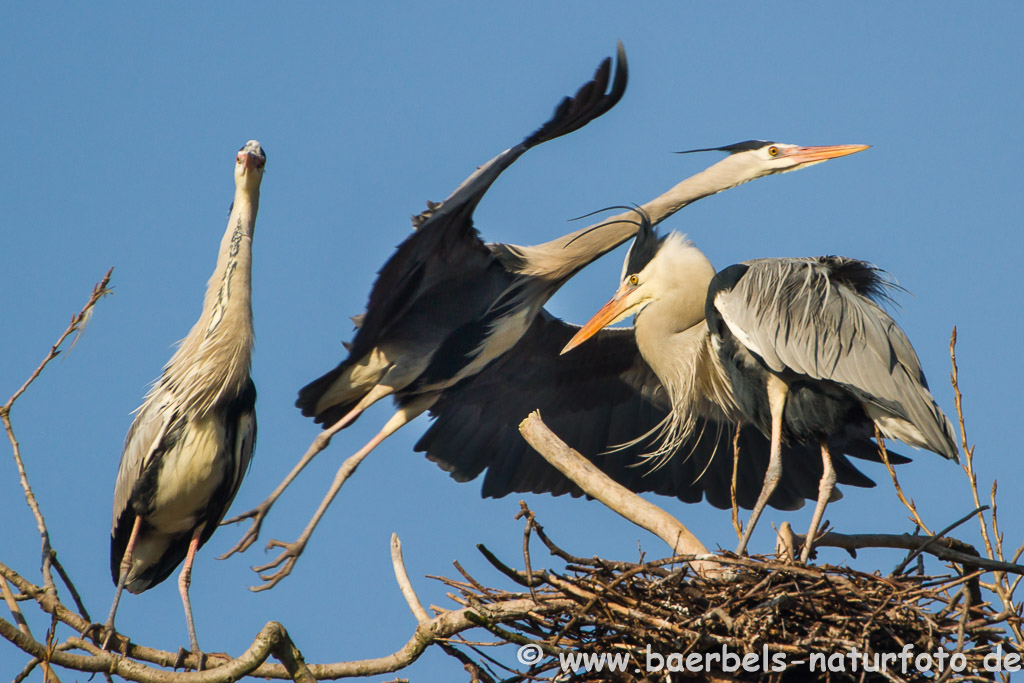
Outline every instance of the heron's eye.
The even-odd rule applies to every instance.
[[[769,155],[773,157],[777,156],[779,152],[779,149],[775,146],[771,146],[768,150]]]
[[[630,285],[635,286],[639,283],[638,275],[634,274],[629,277],[628,281]]]

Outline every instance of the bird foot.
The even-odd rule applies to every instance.
[[[89,625],[81,634],[84,639],[90,632],[98,629],[100,641],[99,646],[102,650],[106,651],[110,650],[111,641],[117,639],[120,646],[121,653],[125,654],[124,649],[127,642],[120,642],[125,639],[118,639],[116,631],[112,623],[101,624],[95,623]]]
[[[246,512],[221,522],[220,526],[241,522],[247,519],[253,519],[252,524],[236,545],[217,558],[223,560],[236,553],[245,552],[258,538],[262,523],[271,509],[273,503],[273,499],[267,499],[256,507]]]
[[[286,543],[272,538],[268,543],[266,549],[279,548],[284,549],[274,560],[264,565],[251,567],[257,573],[264,584],[259,586],[251,586],[250,590],[257,592],[268,590],[272,588],[283,579],[290,574],[298,558],[302,553],[308,541],[308,535],[304,535],[292,543]],[[277,571],[270,573],[263,573],[278,567]]]
[[[205,653],[197,649],[193,649],[191,652],[182,646],[177,651],[175,660],[172,665],[172,670],[183,669],[187,669],[192,667],[187,666],[187,660],[190,655],[194,656],[196,660],[196,671],[200,671],[204,670],[206,657]]]

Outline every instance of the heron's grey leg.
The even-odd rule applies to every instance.
[[[265,565],[253,567],[265,584],[252,589],[256,591],[269,589],[290,573],[297,559],[304,549],[315,528],[344,483],[355,471],[361,462],[375,447],[400,428],[423,412],[434,399],[426,401],[415,402],[401,408],[392,416],[379,433],[341,465],[329,490],[312,518],[298,539],[290,544],[271,539],[266,548],[282,548],[283,552],[273,561]],[[261,573],[283,564],[280,569],[270,574]]]
[[[141,526],[141,519],[137,515],[122,559],[118,583],[112,605],[104,628],[105,634],[101,649],[106,649],[112,636],[115,632],[114,627],[114,620],[121,596],[126,583],[128,574],[131,568],[134,553],[134,549]]]
[[[195,630],[189,594],[189,589],[191,581],[191,574],[194,557],[198,547],[201,534],[206,523],[199,525],[193,533],[178,583],[179,590],[183,603],[190,641],[190,647],[193,655],[197,657],[197,670],[203,670],[203,654],[199,647]]]
[[[807,563],[824,511],[833,491],[836,481],[836,473],[832,464],[827,440],[821,439],[821,448],[823,467],[823,475],[820,481],[818,499],[811,523],[801,554],[801,562]]]
[[[753,530],[763,510],[775,489],[781,477],[782,472],[781,449],[781,432],[786,396],[788,392],[788,386],[773,375],[768,375],[767,390],[771,411],[771,436],[770,457],[762,489],[752,511],[742,538],[735,553],[742,555],[745,551]]]
[[[352,410],[330,427],[319,434],[306,452],[285,478],[266,499],[255,508],[222,522],[222,526],[251,518],[254,520],[252,525],[235,546],[218,558],[225,559],[233,554],[245,551],[258,537],[262,522],[275,502],[289,485],[314,458],[329,445],[331,438],[339,431],[351,423],[373,403],[393,393],[393,388],[377,384]]]

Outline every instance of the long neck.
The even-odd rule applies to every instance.
[[[226,387],[237,386],[248,377],[254,339],[251,302],[251,268],[252,242],[259,199],[258,189],[251,192],[240,186],[236,192],[226,231],[221,241],[216,267],[207,285],[202,314],[165,368],[164,378],[180,392],[184,406],[204,412],[217,403]]]
[[[508,268],[522,275],[544,278],[552,284],[551,294],[582,268],[635,236],[638,229],[636,212],[629,211],[606,219],[543,244],[531,246],[505,245],[491,245],[496,253]],[[751,180],[752,176],[744,172],[743,159],[736,155],[731,155],[708,168],[682,181],[666,192],[639,207],[648,215],[652,225],[656,225],[689,204]]]
[[[207,285],[202,316],[188,336],[197,335],[205,339],[227,332],[233,333],[242,331],[241,327],[247,328],[251,337],[252,323],[251,298],[251,265],[252,243],[259,198],[258,193],[249,193],[240,187],[236,192],[226,231],[221,240],[216,267]]]

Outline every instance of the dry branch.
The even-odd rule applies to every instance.
[[[533,412],[520,425],[520,431],[529,444],[556,469],[576,484],[588,495],[598,500],[626,519],[656,535],[668,544],[675,555],[687,555],[696,557],[691,564],[698,573],[704,574],[719,571],[712,554],[684,525],[667,512],[614,481],[576,451],[570,448],[544,424],[538,412]]]

